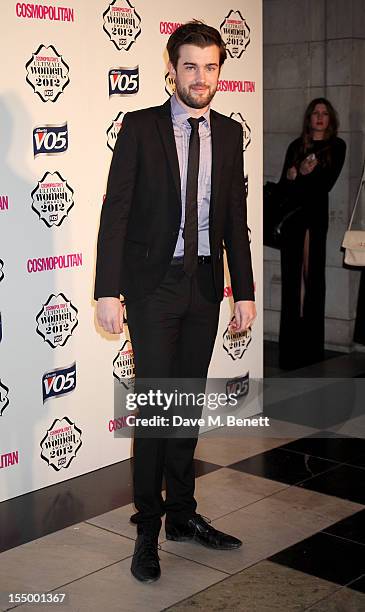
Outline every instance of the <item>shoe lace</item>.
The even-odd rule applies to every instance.
[[[158,556],[157,550],[161,550],[160,544],[156,545],[156,541],[155,537],[151,536],[145,536],[144,538],[142,550],[140,554],[140,559],[148,562],[157,563],[160,559],[159,554]]]
[[[206,527],[205,523],[206,524],[208,524],[208,528],[207,531],[209,531],[210,526],[212,522],[211,519],[203,515],[197,514],[196,517],[198,519],[197,523],[199,522],[202,526]],[[197,533],[198,529],[197,530],[197,525],[195,525],[194,535]]]
[[[201,518],[206,522],[209,524],[213,523],[211,522],[213,521],[209,518],[203,515],[197,515]]]

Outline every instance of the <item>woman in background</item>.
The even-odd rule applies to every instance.
[[[339,122],[336,111],[326,98],[315,98],[307,107],[304,117],[302,135],[289,145],[286,155],[280,183],[289,191],[292,205],[302,207],[301,213],[295,216],[281,251],[282,298],[279,343],[279,365],[284,369],[295,369],[323,359],[324,355],[325,287],[326,242],[329,212],[329,201],[328,194],[336,182],[344,163],[346,148],[345,142],[337,136]]]

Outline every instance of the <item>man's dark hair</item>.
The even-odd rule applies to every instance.
[[[188,44],[197,46],[203,48],[210,46],[215,45],[219,48],[219,65],[222,66],[227,56],[225,45],[218,30],[198,20],[193,20],[178,27],[169,38],[167,44],[167,49],[170,60],[176,71],[179,55],[179,50],[182,45]]]

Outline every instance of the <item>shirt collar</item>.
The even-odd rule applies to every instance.
[[[171,104],[171,113],[173,118],[179,125],[186,124],[188,119],[192,116],[184,107],[180,104],[175,95],[172,95],[171,100],[170,98]],[[205,120],[203,124],[207,123],[210,127],[210,107],[202,116]]]

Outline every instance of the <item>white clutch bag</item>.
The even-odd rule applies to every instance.
[[[343,241],[342,246],[345,250],[344,261],[347,265],[354,266],[360,266],[365,267],[365,231],[357,230],[346,230]]]
[[[363,172],[354,205],[349,224],[348,229],[345,233],[342,245],[345,251],[344,260],[345,264],[352,266],[356,266],[365,267],[365,231],[361,230],[352,230],[351,228],[357,205],[360,198],[361,191],[365,181],[365,161],[364,163]]]

